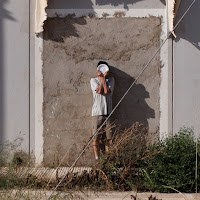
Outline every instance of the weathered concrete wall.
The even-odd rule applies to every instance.
[[[19,1],[20,2],[5,0],[1,0],[0,3],[0,144],[3,145],[8,142],[14,143],[13,142],[20,138],[21,142],[19,142],[21,149],[28,153],[29,151],[29,82],[29,16],[29,12],[27,9],[29,6],[29,2],[25,0]]]
[[[65,18],[48,18],[44,27],[43,65],[44,88],[44,165],[57,165],[65,155],[63,165],[67,165],[73,162],[78,154],[89,139],[91,135],[91,119],[92,93],[90,87],[90,78],[96,76],[96,66],[99,60],[106,60],[111,66],[112,75],[115,77],[116,82],[113,100],[115,105],[157,49],[160,43],[161,23],[160,18],[153,17],[145,18],[125,18],[117,17],[108,19],[104,18],[100,19],[87,17],[75,18],[69,16]],[[117,122],[118,126],[122,128],[127,128],[137,121],[141,122],[148,126],[150,131],[154,136],[158,137],[159,123],[159,95],[160,73],[161,67],[159,54],[136,84],[116,111],[113,117]],[[79,162],[79,165],[89,165],[93,159],[92,146]]]
[[[196,136],[200,137],[200,123],[199,125],[200,117],[200,69],[199,65],[200,61],[200,28],[199,24],[200,14],[200,0],[197,0],[196,2],[177,28],[175,32],[176,32],[177,37],[174,43],[174,124],[174,132],[177,132],[181,127],[185,126],[190,127],[194,127]],[[185,11],[193,1],[191,0],[182,0],[179,9],[176,20],[178,21]]]
[[[152,9],[154,9],[154,13],[153,16],[157,13],[159,9],[165,9],[166,7],[166,0],[151,0],[149,3],[149,0],[83,0],[85,1],[79,0],[68,1],[62,0],[48,0],[48,5],[46,9],[47,15],[49,17],[64,17],[69,13],[76,13],[76,16],[87,16],[89,12],[90,13],[96,14],[100,14],[100,12],[105,12],[106,14],[108,10],[122,10],[126,13],[131,10],[138,10],[142,9],[143,11],[142,12]]]

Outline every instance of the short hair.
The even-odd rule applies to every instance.
[[[108,63],[104,61],[99,61],[97,67],[102,64],[104,64],[108,66],[109,67]]]

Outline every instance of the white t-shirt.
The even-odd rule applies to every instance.
[[[92,78],[90,81],[91,87],[93,94],[93,103],[92,112],[92,116],[107,115],[112,111],[112,97],[114,89],[114,84],[115,82],[113,77],[110,77],[106,78],[106,81],[108,86],[111,91],[111,93],[106,94],[108,95],[102,94],[103,95],[96,93],[96,89],[97,89],[100,83],[99,78],[98,80],[98,76],[97,78]]]

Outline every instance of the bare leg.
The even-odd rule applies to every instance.
[[[95,158],[97,161],[99,159],[100,155],[100,148],[99,141],[98,140],[94,140],[93,143],[93,147]]]
[[[111,145],[112,141],[111,139],[107,139],[106,144],[106,152],[108,152]]]

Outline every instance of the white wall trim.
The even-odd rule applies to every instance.
[[[35,162],[36,166],[41,165],[43,161],[43,145],[44,141],[43,132],[43,76],[42,72],[43,62],[42,58],[43,48],[43,41],[42,37],[39,37],[35,36]]]

